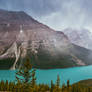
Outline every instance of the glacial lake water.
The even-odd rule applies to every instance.
[[[35,82],[40,83],[50,84],[50,83],[52,79],[55,84],[57,77],[58,74],[60,77],[61,81],[60,81],[62,85],[62,83],[66,83],[67,80],[70,80],[71,85],[72,84],[77,82],[81,80],[90,79],[92,78],[92,64],[91,66],[77,67],[72,68],[58,69],[43,70],[38,69],[37,71],[36,69],[36,73],[37,81]],[[14,81],[15,79],[15,71],[11,70],[0,70],[0,80],[4,80],[5,82],[5,80]]]

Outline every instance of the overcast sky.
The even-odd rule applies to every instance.
[[[78,28],[76,29],[83,28],[87,28],[91,30],[92,30],[92,0],[0,0],[0,8],[2,9],[11,10],[24,11],[26,12],[36,19],[45,24],[49,26],[54,29],[58,30],[62,30],[66,28]]]

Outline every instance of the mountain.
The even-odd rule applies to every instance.
[[[30,57],[31,62],[33,66],[33,67],[42,69],[61,68],[72,67],[77,66],[81,66],[88,65],[92,64],[91,59],[92,61],[92,51],[81,47],[73,44],[70,42],[68,38],[63,32],[57,31],[54,30],[32,18],[32,17],[28,15],[24,12],[20,11],[21,12],[12,11],[0,10],[0,69],[14,69],[19,68],[22,66],[23,62],[27,56]]]
[[[79,46],[92,50],[92,34],[89,30],[85,29],[80,29],[80,30],[68,28],[64,30],[63,31],[68,37],[71,42]]]

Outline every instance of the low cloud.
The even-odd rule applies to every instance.
[[[0,8],[3,9],[12,10],[23,11],[27,12],[27,13],[41,22],[57,30],[61,30],[68,27],[77,28],[87,28],[91,30],[92,26],[92,17],[91,19],[92,13],[92,0],[0,0]]]

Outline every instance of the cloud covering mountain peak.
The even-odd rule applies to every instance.
[[[15,10],[19,11],[21,10],[26,12],[41,22],[48,25],[53,28],[57,30],[61,30],[68,27],[75,28],[87,28],[91,30],[92,29],[91,27],[92,21],[91,17],[92,13],[91,8],[92,10],[92,1],[90,0],[53,0],[55,1],[51,0],[0,0],[0,8],[5,9],[11,10]]]

